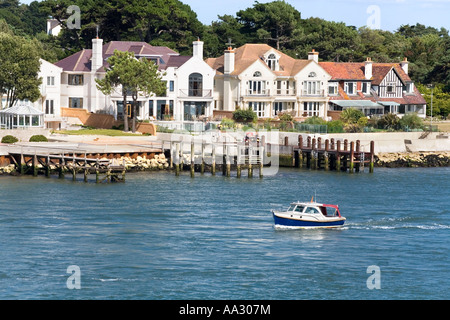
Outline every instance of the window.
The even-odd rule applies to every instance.
[[[71,85],[83,85],[84,83],[83,75],[71,74],[70,74],[68,78],[68,84]]]
[[[276,55],[272,53],[268,56],[267,63],[270,69],[274,71],[278,68],[276,68],[277,60]]]
[[[356,95],[356,88],[357,90],[356,82],[345,82],[344,86],[344,90],[347,94],[352,95]]]
[[[262,75],[260,71],[256,71],[253,75],[253,77],[261,77]]]
[[[367,95],[370,94],[370,83],[366,82],[363,82],[362,85],[362,93]]]
[[[394,93],[395,91],[395,84],[393,83],[388,83],[387,86],[387,93]]]
[[[329,95],[337,95],[338,93],[338,83],[336,82],[330,82],[329,85],[328,89]]]
[[[311,78],[316,77],[316,73],[314,72],[310,72],[308,76],[309,77]]]
[[[78,98],[70,97],[69,100],[69,108],[83,108],[83,98]]]
[[[45,107],[45,114],[48,115],[53,115],[54,113],[54,100],[46,100]]]
[[[55,77],[53,76],[48,76],[47,79],[47,86],[54,86],[55,84]]]
[[[320,105],[319,102],[304,102],[304,112],[305,112],[307,117],[318,116],[319,116],[319,109]]]
[[[248,83],[249,87],[248,94],[253,95],[261,94],[265,94],[265,88],[266,82],[264,81],[249,81]]]
[[[307,95],[319,95],[320,93],[320,81],[305,81],[304,84],[304,94]]]
[[[265,102],[249,102],[249,108],[253,110],[257,115],[259,118],[264,117],[265,117]]]
[[[169,90],[170,92],[174,92],[174,82],[172,79],[169,83]]]
[[[200,97],[203,95],[203,76],[198,73],[194,73],[189,76],[189,96]]]

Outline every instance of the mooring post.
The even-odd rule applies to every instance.
[[[211,170],[211,174],[214,176],[216,173],[216,146],[213,142],[211,146],[212,148],[212,159]]]
[[[170,168],[173,169],[173,154],[174,156],[173,149],[173,144],[171,140],[170,142],[170,146],[169,144],[170,152]],[[164,146],[164,141],[163,144]]]
[[[303,145],[303,139],[302,135],[299,135],[298,138],[298,160],[297,167],[301,168],[302,167],[303,157],[302,151]]]
[[[176,176],[179,176],[180,174],[180,143],[176,143],[175,160],[175,166]]]
[[[328,171],[329,171],[330,167],[329,166],[329,141],[327,138],[325,141],[325,147],[324,158],[324,162],[325,170]]]
[[[251,161],[252,153],[252,148],[250,143],[246,142],[246,146],[248,151],[248,178],[252,178],[253,176],[253,170]]]
[[[236,162],[237,174],[237,178],[241,178],[241,155],[242,149],[240,145],[238,143],[237,145],[237,153]]]
[[[64,177],[64,171],[63,173],[65,162],[64,157],[64,153],[63,151],[61,158],[59,162],[59,178],[63,179]]]
[[[336,170],[339,171],[341,170],[341,158],[340,154],[341,148],[341,142],[339,139],[336,143]]]
[[[370,146],[370,161],[369,172],[372,173],[374,172],[374,149],[375,151],[374,141],[371,141]]]
[[[192,178],[195,176],[195,164],[194,160],[195,152],[195,145],[193,140],[192,138],[191,145],[191,157],[190,166],[190,174]]]
[[[311,168],[313,169],[317,169],[317,162],[316,145],[316,139],[314,138],[312,139],[311,154]]]
[[[230,152],[231,148],[228,146],[227,145],[226,152],[226,176],[229,177],[230,177],[231,173],[231,159]]]
[[[76,181],[76,165],[75,156],[76,156],[74,152],[72,155],[73,160],[72,161],[72,180],[75,181]]]
[[[201,174],[204,174],[205,168],[205,148],[206,146],[204,141],[202,141],[201,154],[201,169],[200,167]]]
[[[259,160],[259,177],[262,178],[263,178],[263,168],[264,164],[263,162],[264,148],[263,146],[259,146],[258,150],[259,154],[258,156]]]
[[[51,156],[47,155],[46,168],[46,177],[50,177],[50,169],[51,171],[50,164],[50,157]]]
[[[96,170],[96,183],[99,183],[100,180],[99,175],[100,171],[99,173],[99,160],[97,157],[96,162],[95,168]]]
[[[352,173],[354,172],[354,150],[355,144],[353,140],[350,144],[350,165],[349,172]]]

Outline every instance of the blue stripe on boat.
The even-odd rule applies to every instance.
[[[322,222],[306,221],[283,218],[279,217],[274,214],[273,214],[275,225],[287,226],[292,227],[333,227],[340,226],[344,225],[345,221],[345,220],[332,221]]]

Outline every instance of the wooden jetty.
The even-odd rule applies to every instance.
[[[345,138],[342,143],[341,140],[327,139],[323,143],[321,138],[311,138],[309,135],[305,144],[303,140],[303,136],[298,136],[298,145],[293,148],[293,157],[294,161],[293,166],[298,167],[305,167],[313,169],[318,169],[354,172],[364,171],[365,165],[369,164],[369,172],[373,173],[374,167],[374,140],[370,144],[370,151],[366,152],[362,149],[359,140],[350,142]]]
[[[70,173],[74,182],[78,173],[83,173],[85,182],[88,182],[88,174],[95,174],[95,179],[96,183],[107,182],[124,182],[126,170],[124,160],[121,164],[117,159],[103,159],[98,157],[94,157],[86,152],[82,152],[79,150],[48,150],[46,152],[37,148],[20,148],[20,150],[10,150],[9,155],[12,162],[16,167],[19,174],[31,174],[36,177],[40,173],[48,177],[53,173],[58,174],[59,178],[64,178],[66,173]]]
[[[168,152],[170,156],[170,167],[175,169],[175,174],[179,177],[181,170],[189,169],[191,177],[195,177],[195,172],[205,173],[206,169],[209,168],[211,174],[216,175],[217,169],[222,170],[222,176],[231,177],[231,172],[235,169],[237,178],[241,178],[243,170],[247,170],[249,179],[253,177],[255,168],[258,170],[259,178],[263,178],[264,154],[264,148],[261,143],[251,142],[214,142],[208,143],[204,141],[199,141],[195,142],[193,140],[189,142],[177,141],[168,141],[169,145]],[[162,145],[167,145],[164,141]],[[187,151],[185,145],[188,144]]]
[[[259,171],[259,177],[263,178],[263,167],[275,165],[269,161],[274,152],[274,156],[287,157],[291,160],[276,164],[282,166],[332,171],[363,172],[367,165],[371,174],[374,169],[374,142],[370,142],[370,151],[364,151],[359,140],[350,142],[346,139],[341,140],[327,139],[323,141],[321,137],[317,138],[309,136],[304,140],[303,135],[299,135],[296,145],[289,145],[288,137],[284,137],[284,145],[276,145],[265,142],[265,137],[261,136],[261,141],[255,142],[229,142],[181,141],[162,141],[163,148],[170,156],[170,167],[175,169],[177,177],[182,170],[189,170],[191,177],[195,177],[195,172],[205,173],[205,167],[209,167],[212,175],[216,175],[216,169],[221,167],[224,176],[231,177],[231,171],[236,169],[236,176],[240,178],[243,170],[247,169],[249,178],[253,177],[253,172],[256,167]],[[169,143],[169,148],[163,147]]]

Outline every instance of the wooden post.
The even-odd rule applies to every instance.
[[[191,157],[190,170],[190,174],[192,178],[195,176],[195,164],[194,160],[195,152],[195,146],[194,141],[191,141]]]
[[[37,159],[37,157],[36,153],[33,157],[33,165],[32,163],[33,169],[33,176],[35,176],[35,178],[38,174],[38,170],[37,166],[38,162]]]
[[[24,160],[23,151],[21,151],[19,166],[20,166],[19,171],[22,176],[25,172],[25,165],[26,165]]]
[[[339,139],[336,144],[337,145],[336,150],[336,170],[339,171],[341,170],[341,159],[340,155],[341,147],[341,142]]]
[[[226,148],[226,158],[225,156],[226,164],[226,176],[229,177],[230,177],[231,173],[231,160],[230,153],[229,155],[230,149],[228,145]]]
[[[360,140],[358,140],[356,142],[355,153],[358,157],[360,154]],[[355,170],[356,172],[360,172],[360,161],[359,161],[355,163]]]
[[[311,165],[312,169],[317,169],[317,162],[316,145],[316,139],[314,138],[312,139],[311,154]]]
[[[76,165],[75,156],[76,156],[74,152],[72,156],[73,157],[72,164],[72,180],[75,181],[76,181]]]
[[[325,146],[324,159],[324,163],[325,169],[327,172],[330,168],[329,163],[329,142],[328,138],[325,142]]]
[[[247,143],[246,144],[248,152],[248,178],[252,178],[253,176],[253,170],[251,161],[251,157],[252,151],[251,144]]]
[[[259,150],[259,177],[262,178],[263,178],[263,164],[264,166],[263,159],[264,151],[264,147],[261,147],[260,145]]]
[[[302,135],[299,135],[298,138],[298,160],[297,167],[301,168],[302,167],[303,157],[302,151],[303,145],[303,139]]]
[[[51,168],[50,167],[50,158],[48,154],[47,158],[46,167],[46,177],[50,177]]]
[[[100,182],[99,171],[99,160],[97,157],[96,162],[95,168],[96,170],[96,183],[99,183]]]
[[[211,174],[214,175],[216,174],[216,146],[213,142],[211,146],[212,148],[212,161],[211,170]]]
[[[350,144],[350,165],[349,172],[352,173],[354,172],[354,150],[355,144],[353,140]]]
[[[369,172],[372,173],[374,172],[374,147],[375,149],[374,145],[374,141],[371,141],[370,146],[370,163]]]
[[[241,152],[242,150],[240,145],[238,143],[237,148],[237,156],[236,160],[237,172],[237,178],[241,178]]]
[[[173,149],[173,144],[171,140],[170,143],[170,167],[172,170],[173,166],[173,157],[174,156]]]
[[[226,176],[226,143],[225,140],[222,144],[222,175]]]
[[[179,176],[180,174],[180,143],[176,143],[175,161],[175,166],[176,176]]]
[[[201,155],[201,169],[200,167],[201,174],[204,174],[205,168],[205,144],[202,140]]]
[[[64,177],[64,172],[63,172],[65,164],[64,156],[64,152],[63,151],[62,156],[59,162],[59,178],[63,179]]]

